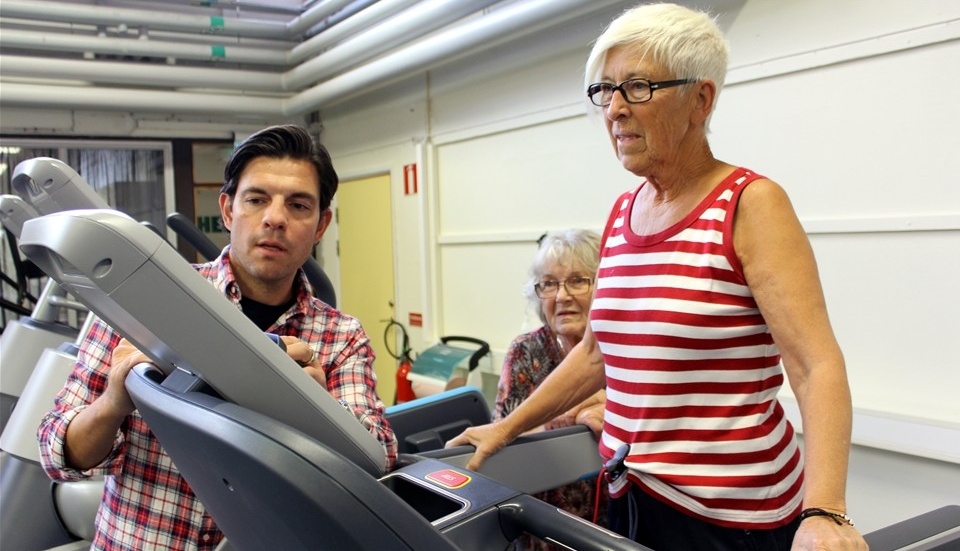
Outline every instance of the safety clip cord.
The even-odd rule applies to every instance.
[[[611,458],[603,464],[604,471],[607,481],[611,483],[615,481],[625,474],[627,470],[625,463],[626,457],[629,451],[629,444],[622,444]]]

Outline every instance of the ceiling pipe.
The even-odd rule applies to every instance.
[[[286,24],[286,32],[287,36],[298,36],[305,33],[308,29],[316,25],[337,12],[345,8],[356,0],[327,0],[311,7],[301,15],[293,19]]]
[[[130,28],[145,26],[157,29],[196,33],[205,33],[278,39],[287,38],[287,27],[285,23],[265,21],[254,21],[216,16],[174,14],[161,11],[111,7],[50,1],[40,2],[28,0],[3,0],[3,17],[9,17],[85,24],[101,26],[108,25],[125,25]]]
[[[343,9],[325,18],[321,21],[302,32],[304,37],[310,37],[326,30],[332,26],[338,23],[356,15],[366,9],[377,4],[381,0],[355,0]]]
[[[178,92],[120,88],[112,89],[72,86],[49,86],[5,81],[0,88],[0,103],[7,107],[15,107],[85,109],[99,111],[137,111],[149,113],[166,112],[179,114],[228,115],[237,117],[256,116],[267,118],[275,118],[283,114],[281,98],[273,98],[215,93]]]
[[[314,86],[283,101],[283,115],[288,116],[299,115],[326,105],[346,100],[409,75],[414,72],[426,70],[440,62],[462,57],[479,49],[493,46],[515,37],[532,33],[549,26],[576,18],[611,5],[622,3],[622,0],[528,0],[489,12],[478,18],[428,38],[420,42]]]
[[[285,39],[280,40],[272,39],[215,35],[166,31],[139,26],[134,28],[130,28],[124,33],[120,33],[118,28],[115,36],[135,37],[135,32],[142,32],[146,28],[151,40],[181,43],[206,44],[215,44],[222,45],[226,43],[245,46],[249,48],[256,47],[287,51],[293,46],[299,46],[304,43]],[[5,12],[0,7],[0,45],[4,37],[3,34],[9,30],[18,30],[49,34],[67,34],[91,37],[98,35],[99,28],[89,25],[9,18],[5,16]]]
[[[304,42],[293,46],[289,55],[289,62],[294,65],[298,64],[329,47],[351,36],[359,33],[417,3],[420,0],[380,0],[373,5],[359,12],[351,17],[325,29]]]
[[[179,4],[202,7],[212,7],[233,9],[264,13],[275,13],[293,16],[301,14],[304,11],[300,8],[276,3],[269,0],[262,2],[252,2],[249,0],[242,0],[238,1],[230,0],[215,0],[212,2],[209,0],[163,0],[163,4]]]
[[[281,74],[274,72],[231,69],[143,63],[122,63],[111,61],[57,59],[10,55],[0,55],[0,63],[4,77],[12,77],[73,79],[95,83],[134,85],[162,88],[217,88],[229,90],[242,90],[260,92],[282,92]]]
[[[469,14],[475,13],[500,0],[426,0],[376,26],[370,28],[365,32],[345,41],[337,46],[302,63],[285,73],[283,77],[284,90],[298,90],[360,64],[400,45],[406,43],[464,17]]]
[[[240,63],[252,63],[286,67],[288,54],[285,50],[218,44],[197,44],[139,39],[135,37],[116,38],[75,34],[57,34],[11,29],[5,29],[0,35],[0,46],[33,50],[56,51],[81,53],[92,52],[97,54],[159,58],[175,57],[181,59],[211,61],[226,61]]]

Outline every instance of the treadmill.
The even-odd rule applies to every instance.
[[[74,340],[77,336],[77,329],[60,322],[60,314],[65,309],[84,309],[79,305],[69,300],[56,281],[49,280],[45,285],[29,316],[8,322],[0,339],[0,419],[0,433],[4,430],[37,362],[46,349],[55,348],[64,342]],[[16,195],[0,195],[0,224],[19,241],[24,222],[40,215],[29,203]]]

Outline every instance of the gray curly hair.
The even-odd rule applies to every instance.
[[[534,287],[544,273],[553,265],[572,266],[585,272],[592,277],[596,274],[599,262],[599,245],[600,237],[596,232],[589,230],[573,228],[548,232],[540,239],[540,245],[529,270],[530,277],[523,287],[524,296],[535,310],[542,323],[546,323],[546,318],[543,313],[540,300],[537,296]]]

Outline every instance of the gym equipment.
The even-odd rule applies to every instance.
[[[388,407],[385,411],[385,415],[397,437],[399,453],[404,454],[420,453],[442,449],[445,443],[469,427],[490,423],[491,413],[484,396],[479,389],[472,387],[460,387],[437,394]]]
[[[80,331],[59,321],[61,309],[86,310],[82,305],[66,298],[66,293],[55,280],[49,279],[30,316],[9,323],[0,339],[0,363],[3,373],[0,383],[3,403],[0,443],[0,495],[8,505],[0,509],[0,529],[5,546],[25,551],[64,545],[75,540],[93,537],[93,522],[103,485],[101,478],[68,485],[53,484],[39,466],[39,453],[36,443],[36,428],[72,369],[76,359],[76,342],[86,331],[93,318],[89,316]],[[0,216],[5,227],[17,238],[21,236],[23,223],[40,215],[19,196],[5,195],[0,198]],[[27,521],[32,530],[23,529]]]
[[[67,298],[67,293],[54,279],[49,279],[30,316],[10,323],[4,331],[0,351],[3,373],[0,383],[3,401],[0,461],[0,495],[8,505],[0,509],[0,528],[5,546],[25,551],[45,549],[91,538],[93,534],[93,521],[102,491],[103,479],[97,478],[66,484],[53,484],[39,466],[39,453],[36,443],[36,428],[74,366],[78,341],[86,332],[93,317],[88,315],[80,331],[59,321],[63,308],[86,312],[84,305]],[[23,226],[28,220],[63,208],[63,202],[78,201],[87,206],[103,206],[107,204],[94,192],[74,189],[79,184],[86,185],[70,167],[58,162],[54,163],[25,162],[16,167],[12,181],[14,187],[22,196],[5,195],[0,198],[0,216],[5,227],[19,239]]]
[[[23,161],[15,168],[11,183],[18,195],[31,204],[42,215],[78,208],[107,209],[111,208],[107,202],[90,187],[74,169],[59,159],[44,157],[39,157]]]
[[[22,227],[25,222],[38,216],[40,214],[20,196],[5,194],[0,196],[0,220],[5,228],[10,231],[18,238],[22,231]]]
[[[9,322],[0,337],[0,411],[0,431],[4,430],[34,367],[46,349],[57,347],[66,341],[73,341],[78,333],[75,327],[59,322],[62,309],[67,308],[86,310],[80,304],[66,299],[66,294],[55,281],[51,280],[46,284],[29,316]],[[1,195],[0,200],[0,223],[18,240],[25,222],[40,215],[35,209],[21,198],[13,195]]]
[[[960,505],[950,505],[933,510],[864,535],[871,551],[955,551],[960,548]]]
[[[23,395],[17,400],[0,439],[0,494],[7,503],[17,503],[16,507],[7,506],[0,510],[0,525],[6,546],[26,551],[68,544],[79,539],[81,544],[93,536],[93,522],[103,487],[102,477],[67,483],[52,483],[40,467],[36,438],[37,426],[74,367],[78,345],[94,319],[88,315],[80,332],[71,327],[41,341],[36,329],[23,336],[22,326],[37,329],[38,321],[57,320],[60,313],[46,313],[47,304],[86,311],[82,304],[66,299],[67,292],[51,277],[30,318],[21,320],[12,332],[5,330],[2,338],[12,346],[3,346],[4,394],[6,398],[10,384],[22,389]],[[20,196],[3,196],[12,209],[3,209],[18,227],[16,233],[19,238],[25,222],[38,216],[73,208],[111,208],[69,165],[57,159],[40,157],[22,162],[15,168],[11,183]],[[158,234],[156,227],[144,226]],[[16,359],[10,359],[9,354],[16,354]]]
[[[103,479],[99,477],[68,483],[53,483],[40,466],[40,454],[37,445],[37,427],[70,373],[76,360],[77,343],[63,343],[60,347],[46,349],[33,370],[0,441],[0,495],[4,505],[3,514],[0,518],[0,539],[5,547],[22,551],[31,551],[69,544],[77,540],[86,540],[86,548],[90,547],[89,541],[93,536],[94,520],[103,490]],[[79,335],[87,333],[85,328]]]
[[[15,453],[3,461],[3,495],[11,501],[20,502],[22,506],[4,509],[2,526],[6,542],[22,550],[41,549],[78,537],[87,538],[92,537],[92,523],[102,488],[102,480],[51,484],[40,468],[35,441],[35,428],[53,396],[60,390],[75,361],[75,347],[71,350],[47,351],[53,365],[48,368],[34,368],[34,377],[41,380],[35,385],[39,390],[31,394],[38,397],[34,402],[39,408],[23,408],[21,430],[4,438],[4,449],[15,448]],[[88,193],[74,187],[86,188],[86,183],[69,167],[55,159],[35,159],[17,166],[18,189],[46,210],[60,209],[74,200],[84,206],[97,206],[97,195],[87,188]],[[20,197],[9,196],[19,209],[29,215],[17,218],[17,233],[21,233],[23,223],[36,214]],[[47,498],[49,487],[55,488],[54,501]],[[10,534],[19,534],[17,541]],[[60,524],[67,526],[66,534]],[[53,277],[50,282],[59,285]],[[31,526],[25,531],[22,526]]]
[[[27,382],[44,351],[51,348],[56,348],[65,342],[73,341],[77,335],[77,329],[59,321],[62,309],[70,308],[82,311],[86,310],[83,306],[68,299],[64,290],[55,281],[49,280],[45,286],[30,316],[8,322],[0,339],[0,404],[0,431],[5,430]]]
[[[58,159],[40,157],[20,162],[14,170],[10,183],[20,197],[5,194],[0,210],[4,226],[19,238],[25,223],[38,216],[73,208],[110,208],[106,201],[87,185],[73,169]],[[8,413],[12,410],[41,354],[48,348],[55,348],[66,341],[73,341],[77,334],[75,329],[59,323],[59,308],[85,309],[78,303],[66,299],[66,292],[52,279],[47,284],[30,317],[4,330],[2,348],[4,372],[0,382],[0,390],[3,398],[2,423],[5,428]]]
[[[204,384],[225,399],[274,418],[324,443],[375,476],[384,474],[385,454],[376,439],[293,361],[185,261],[167,242],[121,213],[108,209],[55,213],[27,222],[22,233],[21,249],[36,264],[146,354],[168,375],[186,390]],[[533,491],[551,488],[598,469],[595,441],[585,428],[580,432],[562,440],[572,447],[562,455],[567,460],[555,466],[567,475]],[[500,453],[483,467],[491,477],[509,484],[523,478],[515,467],[503,462],[510,454]],[[169,324],[169,319],[191,319],[191,324]],[[464,461],[469,452],[463,451],[448,462]],[[547,472],[540,464],[536,472]],[[580,470],[586,461],[591,466]]]
[[[363,550],[396,549],[501,549],[525,530],[542,539],[572,549],[648,549],[470,471],[455,469],[433,459],[422,459],[375,481],[324,446],[268,418],[204,394],[170,392],[162,386],[159,372],[142,363],[127,380],[128,389],[145,418],[236,549],[260,549],[272,546],[294,550],[326,547]],[[953,551],[960,542],[960,507],[954,504],[864,535],[872,551]],[[191,452],[201,446],[219,460],[198,457]]]
[[[407,376],[415,395],[420,398],[465,385],[469,385],[480,389],[491,406],[496,398],[496,380],[486,381],[482,370],[478,368],[481,359],[486,356],[491,357],[489,343],[476,338],[464,336],[440,336],[440,342],[421,352],[414,361]],[[454,345],[468,342],[468,347]],[[495,378],[491,372],[485,375]]]
[[[168,215],[166,219],[167,226],[171,228],[177,235],[184,238],[196,249],[200,256],[207,260],[212,260],[218,257],[221,251],[219,247],[200,230],[191,220],[181,213],[175,212]]]
[[[28,286],[28,280],[36,278],[40,273],[32,263],[24,262],[17,250],[17,241],[24,222],[37,216],[37,211],[23,200],[15,195],[0,195],[0,223],[3,227],[3,234],[10,248],[10,259],[13,266],[14,277],[9,277],[6,272],[0,271],[0,280],[17,290],[16,300],[9,300],[0,293],[0,309],[2,309],[4,327],[0,327],[0,331],[6,328],[7,310],[19,317],[29,316],[32,308],[28,306],[37,304],[37,297],[30,293]]]

